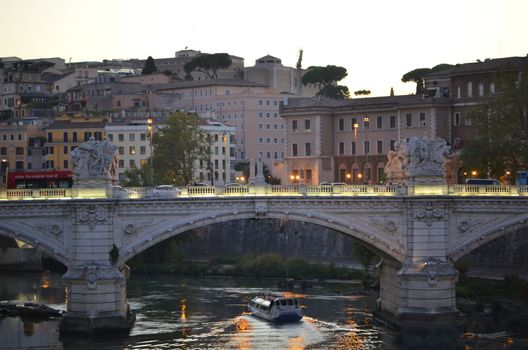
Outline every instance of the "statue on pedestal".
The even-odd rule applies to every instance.
[[[397,152],[391,151],[388,155],[388,162],[385,168],[387,176],[387,183],[404,183],[408,185],[414,185],[418,184],[429,185],[446,185],[444,163],[445,165],[445,157],[448,153],[449,147],[444,139],[438,138],[434,139],[424,138],[412,137],[407,141],[403,141],[397,145]]]
[[[71,156],[73,167],[73,171],[74,187],[98,187],[113,184],[117,184],[117,175],[118,159],[119,155],[116,146],[112,144],[107,140],[101,141],[97,141],[92,137],[90,140],[82,144],[71,152]]]

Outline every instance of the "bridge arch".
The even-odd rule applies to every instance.
[[[453,261],[456,261],[469,254],[480,247],[494,240],[516,231],[524,228],[528,229],[528,214],[511,218],[502,221],[502,219],[495,224],[481,231],[477,234],[471,237],[471,239],[461,242],[448,251],[447,257]]]
[[[25,228],[23,227],[17,227],[8,223],[4,223],[0,222],[0,235],[1,235],[18,240],[23,241],[44,252],[48,255],[66,266],[69,266],[70,260],[63,248],[58,244],[54,244],[53,240],[46,239],[42,239],[42,234],[29,227]]]
[[[405,260],[405,253],[396,240],[386,240],[386,233],[363,220],[357,217],[352,221],[330,216],[326,213],[316,214],[309,214],[299,211],[292,211],[287,213],[279,211],[268,211],[265,216],[256,219],[275,219],[310,223],[329,228],[356,239],[369,247],[378,254],[401,263]],[[216,216],[206,213],[202,213],[189,218],[182,222],[181,218],[177,217],[165,221],[163,225],[153,230],[138,233],[137,237],[124,244],[121,248],[120,262],[124,263],[145,250],[172,237],[197,228],[223,222],[256,218],[254,209],[242,212],[233,212],[226,215]]]

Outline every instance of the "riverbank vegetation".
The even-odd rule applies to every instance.
[[[279,278],[306,279],[371,279],[365,271],[336,266],[335,264],[312,263],[298,257],[288,258],[272,253],[258,255],[254,254],[241,257],[227,256],[217,257],[207,261],[183,261],[183,255],[176,244],[172,244],[162,253],[154,254],[150,252],[146,252],[129,261],[129,265],[134,272],[149,272],[168,273],[187,276],[201,276],[205,275],[226,276],[266,277]]]

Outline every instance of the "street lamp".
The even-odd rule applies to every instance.
[[[368,154],[370,151],[370,145],[368,139],[368,131],[370,126],[369,125],[369,119],[367,115],[363,120],[366,131],[366,137],[365,146],[369,145],[368,146],[368,151],[366,146],[365,148],[365,184],[368,184],[369,179],[370,181],[371,174],[367,171],[368,159]]]
[[[153,135],[153,119],[149,114],[147,121],[147,138],[149,139],[150,151],[150,180],[151,186],[154,186],[153,173],[154,172],[153,165],[153,147],[152,143]]]
[[[354,135],[354,143],[355,147],[354,152],[354,164],[358,165],[357,164],[357,153],[358,149],[357,136],[357,131],[359,127],[359,125],[358,123],[354,123],[353,125]],[[358,179],[354,179],[353,177],[352,182],[353,182]],[[352,169],[352,173],[354,173],[354,169]],[[359,172],[359,165],[358,167],[358,174]]]

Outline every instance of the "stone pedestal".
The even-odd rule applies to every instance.
[[[378,301],[378,314],[389,322],[399,326],[403,324],[408,324],[425,322],[430,323],[450,323],[458,316],[455,297],[455,284],[458,278],[458,273],[454,268],[452,264],[432,259],[425,262],[400,265],[396,262],[384,259],[381,269],[380,299]]]
[[[90,334],[124,332],[129,331],[135,319],[135,315],[130,310],[126,300],[126,283],[127,267],[122,268],[120,272],[115,266],[105,266],[94,263],[72,268],[62,277],[66,287],[66,301],[67,311],[62,320],[60,327],[61,332],[85,333]]]

